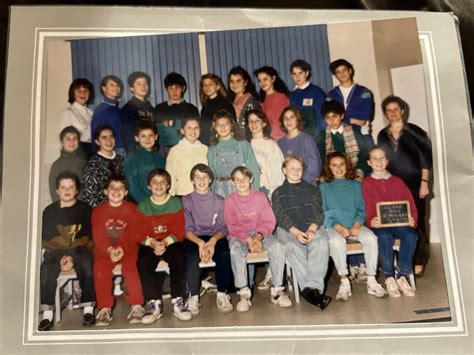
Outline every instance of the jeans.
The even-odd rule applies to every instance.
[[[372,231],[365,226],[362,226],[359,235],[356,237],[351,237],[355,240],[359,241],[362,245],[366,263],[366,269],[369,276],[376,276],[376,271],[378,255],[378,251],[377,238]],[[346,239],[332,227],[326,230],[329,237],[329,244],[330,254],[333,260],[338,273],[340,276],[348,274],[346,252]]]
[[[315,238],[311,243],[305,245],[301,244],[293,234],[278,226],[276,233],[276,238],[285,245],[288,260],[293,270],[296,274],[300,289],[308,288],[316,288],[320,293],[324,293],[324,278],[327,272],[329,255],[328,237],[325,230],[321,227],[317,232]]]
[[[232,270],[234,275],[234,279],[235,287],[240,289],[248,285],[247,265],[246,256],[249,252],[248,245],[246,241],[236,237],[229,237],[228,241],[229,243]],[[269,259],[270,268],[272,275],[273,286],[281,286],[283,283],[283,278],[285,263],[285,246],[277,240],[273,235],[264,236],[263,245],[263,249],[267,251]]]
[[[400,239],[399,262],[399,269],[401,276],[406,276],[412,273],[413,266],[412,262],[417,243],[418,235],[413,227],[385,227],[383,228],[373,228],[372,230],[376,235],[378,240],[379,254],[380,261],[385,274],[388,277],[393,277],[393,244],[394,238],[399,237]]]

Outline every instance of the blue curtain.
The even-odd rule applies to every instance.
[[[131,97],[126,81],[129,74],[136,70],[148,73],[152,79],[149,101],[154,105],[168,99],[162,83],[164,78],[170,72],[175,71],[182,74],[187,79],[188,89],[184,98],[199,107],[199,81],[201,76],[198,37],[198,33],[187,33],[185,34],[174,34],[78,40],[71,41],[72,55],[73,78],[84,77],[88,79],[95,85],[95,99],[92,108],[100,102],[100,79],[109,74],[115,74],[123,80],[125,88],[121,101],[124,105]],[[290,63],[296,59],[303,59],[310,63],[313,69],[312,82],[318,85],[327,92],[332,86],[331,74],[328,69],[329,63],[329,51],[326,25],[308,26],[205,32],[208,71],[220,76],[227,85],[227,72],[234,66],[241,65],[252,75],[253,70],[266,64],[275,67],[290,89],[293,89],[293,83],[289,70]]]
[[[93,39],[71,41],[73,78],[85,77],[93,83],[95,90],[95,98],[92,106],[96,106],[101,101],[100,82],[105,75],[113,74],[121,78],[124,83],[124,91],[121,101],[123,106],[132,96],[128,89],[127,78],[133,71],[142,71],[148,73],[152,79],[149,99],[153,105],[165,101],[167,97],[163,84],[164,77],[170,72],[174,71],[183,75],[187,81],[188,89],[184,98],[189,102],[198,104],[198,86],[201,74],[197,33],[187,33],[185,34],[175,34]]]
[[[313,25],[311,26],[289,27],[254,29],[210,32],[205,33],[206,40],[207,62],[209,72],[214,73],[221,77],[226,86],[228,72],[232,67],[240,65],[252,75],[254,70],[262,66],[267,65],[274,67],[290,89],[294,86],[289,69],[292,62],[297,59],[302,59],[311,64],[313,73],[311,81],[327,92],[333,87],[329,65],[329,49],[326,25]]]

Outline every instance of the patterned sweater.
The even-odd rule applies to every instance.
[[[98,153],[91,158],[85,167],[82,179],[83,200],[93,207],[95,207],[107,200],[107,199],[103,192],[105,182],[112,175],[124,175],[124,159],[122,156],[115,154],[113,158],[107,158]]]

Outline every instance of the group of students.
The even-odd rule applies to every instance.
[[[43,212],[43,247],[45,251],[41,271],[41,308],[43,316],[38,329],[47,330],[53,326],[54,285],[60,271],[75,270],[82,290],[81,304],[84,308],[83,325],[108,325],[112,319],[113,295],[112,270],[120,263],[131,306],[129,323],[152,324],[163,315],[163,273],[155,272],[158,261],[165,260],[169,266],[173,313],[179,320],[188,320],[199,313],[200,262],[216,262],[217,308],[225,313],[234,310],[229,295],[236,289],[240,299],[236,306],[237,311],[247,311],[251,305],[253,276],[248,274],[246,256],[250,252],[268,251],[269,269],[264,281],[270,288],[271,301],[281,307],[292,307],[292,302],[285,292],[284,267],[288,262],[296,274],[303,299],[322,310],[332,301],[324,292],[328,261],[331,255],[341,281],[336,299],[347,300],[352,295],[346,257],[346,241],[352,239],[362,242],[368,293],[377,297],[415,294],[405,277],[412,272],[412,260],[417,241],[417,209],[411,192],[400,178],[389,174],[386,147],[371,147],[370,134],[363,134],[373,108],[370,90],[353,83],[353,67],[345,59],[331,63],[331,69],[342,85],[332,91],[335,99],[327,101],[323,91],[309,82],[311,67],[304,60],[296,60],[291,68],[296,87],[289,97],[279,89],[284,84],[272,67],[262,67],[254,72],[262,90],[259,100],[248,91],[252,84],[247,72],[238,66],[229,72],[230,101],[219,78],[213,74],[203,75],[201,82],[202,115],[182,98],[187,84],[181,75],[172,72],[164,80],[169,99],[154,109],[143,106],[149,91],[150,77],[143,73],[132,73],[128,82],[134,98],[120,110],[109,96],[118,98],[121,88],[115,79],[102,80],[104,99],[92,114],[91,141],[83,140],[83,127],[64,117],[75,113],[70,108],[61,121],[70,123],[61,130],[61,156],[50,169],[50,192],[55,201]],[[376,202],[409,200],[412,218],[408,227],[382,227],[375,213]],[[87,85],[71,86],[70,103],[88,102]],[[394,236],[401,239],[399,273],[394,275],[392,246]],[[386,291],[375,279],[379,258],[386,277]],[[397,97],[388,97],[382,105],[383,110],[397,101]],[[348,93],[343,84],[352,81],[352,88]],[[100,312],[95,317],[95,301]],[[83,159],[95,149],[91,158]]]

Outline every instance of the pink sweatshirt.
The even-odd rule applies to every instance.
[[[264,236],[270,235],[276,227],[276,219],[268,200],[264,193],[252,190],[248,196],[240,196],[237,192],[232,194],[225,198],[224,211],[225,221],[227,225],[229,233],[229,237],[233,236],[245,240],[251,234],[261,233]]]

